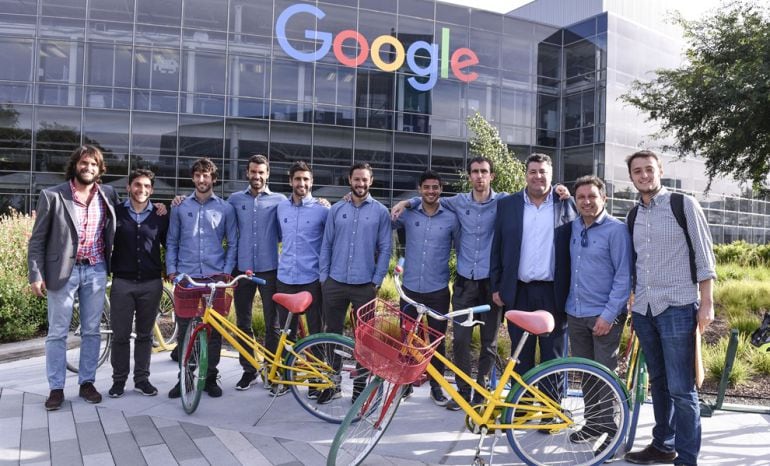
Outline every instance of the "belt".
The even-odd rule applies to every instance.
[[[75,264],[78,265],[91,265],[91,264],[90,260],[86,258],[87,259],[79,259],[75,261]]]

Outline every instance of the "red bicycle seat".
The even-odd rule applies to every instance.
[[[554,319],[552,314],[543,310],[539,310],[530,312],[514,310],[510,310],[505,313],[505,318],[515,325],[532,334],[537,335],[547,334],[553,331],[555,324]]]
[[[274,294],[273,297],[274,302],[282,306],[292,313],[296,314],[304,312],[312,302],[313,298],[311,293],[307,291],[303,291],[291,294],[279,293]]]

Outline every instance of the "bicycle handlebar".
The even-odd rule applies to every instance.
[[[232,287],[239,281],[243,279],[248,279],[259,285],[264,285],[268,282],[264,280],[254,276],[249,272],[237,276],[227,283],[221,281],[219,282],[201,283],[194,280],[189,274],[181,273],[174,278],[174,283],[178,285],[182,280],[187,279],[188,282],[195,287],[206,288],[225,288]]]

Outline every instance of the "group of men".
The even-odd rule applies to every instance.
[[[563,187],[552,186],[552,161],[546,154],[532,154],[526,161],[526,188],[511,194],[493,192],[494,166],[490,159],[475,156],[467,165],[472,191],[442,198],[442,177],[429,169],[419,177],[419,197],[395,204],[391,213],[369,193],[374,175],[370,165],[356,162],[349,170],[350,196],[331,207],[312,196],[313,171],[303,162],[296,162],[289,170],[290,198],[269,191],[270,168],[266,156],[252,155],[245,170],[249,186],[223,201],[213,193],[218,171],[211,159],[197,159],[191,170],[195,191],[167,212],[149,202],[155,176],[145,169],[132,172],[127,188],[129,199],[121,204],[111,187],[97,183],[105,168],[102,154],[93,146],[82,146],[71,155],[66,183],[42,191],[29,250],[30,282],[36,295],[48,294],[49,333],[46,343],[48,381],[51,391],[45,408],[58,410],[63,400],[66,339],[75,294],[79,296],[83,336],[79,376],[80,396],[94,404],[102,400],[94,386],[99,324],[107,275],[113,272],[113,332],[113,383],[109,396],[122,396],[129,373],[129,335],[134,314],[136,319],[134,389],[148,396],[158,392],[149,382],[150,331],[162,288],[160,246],[166,246],[166,274],[171,280],[181,272],[196,277],[252,271],[267,284],[240,283],[234,297],[238,328],[251,335],[252,304],[259,290],[266,324],[265,345],[272,352],[278,343],[274,328],[284,323],[288,312],[272,302],[274,292],[310,291],[314,300],[307,314],[310,331],[342,332],[349,305],[357,308],[374,298],[387,272],[393,228],[399,230],[405,249],[404,293],[440,312],[480,305],[492,304],[492,312],[479,314],[481,347],[477,368],[477,383],[486,387],[495,356],[502,309],[547,310],[555,316],[555,331],[529,340],[520,355],[517,370],[522,374],[534,366],[537,343],[541,362],[565,356],[567,333],[573,355],[594,359],[613,370],[617,366],[618,346],[633,288],[632,320],[647,358],[656,425],[651,446],[625,457],[635,463],[674,462],[695,465],[701,441],[694,373],[694,332],[713,321],[712,284],[715,277],[711,238],[702,210],[692,197],[671,194],[661,185],[662,160],[652,151],[638,151],[626,159],[630,176],[641,197],[626,225],[607,214],[605,184],[595,176],[582,177],[574,184],[575,201]],[[471,373],[471,328],[453,326],[453,362],[466,373]],[[214,398],[223,394],[216,381],[221,337],[214,333],[205,390]],[[582,430],[571,435],[572,442],[587,442],[613,429],[589,416]],[[257,381],[257,369],[241,357],[243,373],[235,388],[244,391]],[[455,401],[447,399],[437,382],[431,381],[430,398],[450,410],[461,409]],[[470,403],[482,401],[460,378],[457,391]],[[338,389],[309,393],[322,404],[339,396]],[[450,294],[449,258],[453,248],[457,256],[456,277]],[[515,346],[523,331],[509,324],[508,331]],[[429,318],[430,326],[445,333],[447,323]],[[286,388],[268,386],[277,396]],[[180,335],[184,335],[185,319],[179,319]],[[179,397],[178,383],[168,396]]]

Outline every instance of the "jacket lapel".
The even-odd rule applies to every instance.
[[[59,192],[62,198],[63,204],[68,215],[70,219],[72,225],[77,232],[77,224],[78,226],[77,216],[74,205],[74,201],[72,195],[72,191],[68,181],[60,186]]]

